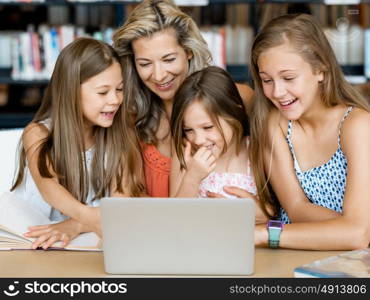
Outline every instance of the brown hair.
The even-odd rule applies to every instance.
[[[331,107],[339,104],[343,104],[358,107],[370,112],[370,105],[345,79],[340,67],[336,60],[335,55],[328,41],[318,23],[312,16],[305,14],[291,14],[278,17],[266,24],[256,37],[252,46],[250,67],[254,82],[255,95],[255,99],[251,113],[251,137],[250,158],[256,182],[259,198],[263,204],[278,208],[278,203],[274,199],[273,193],[268,184],[268,177],[265,172],[266,168],[264,161],[263,155],[265,147],[268,143],[267,124],[270,110],[274,107],[270,100],[263,94],[262,82],[259,75],[258,62],[259,56],[265,51],[269,49],[283,44],[287,42],[295,48],[305,61],[311,65],[314,72],[322,72],[324,76],[320,91],[322,100],[326,106]]]
[[[119,62],[119,57],[112,47],[105,43],[91,38],[79,38],[64,48],[58,58],[50,81],[45,92],[41,106],[31,123],[38,123],[50,118],[50,126],[48,135],[39,146],[38,169],[42,177],[52,178],[51,169],[57,174],[59,183],[69,191],[78,201],[85,202],[89,189],[90,176],[93,189],[95,193],[95,199],[105,196],[109,191],[112,180],[116,179],[116,189],[122,193],[124,189],[133,195],[138,195],[143,191],[141,157],[137,136],[130,123],[129,117],[125,114],[122,104],[115,117],[112,126],[108,128],[96,126],[94,130],[95,144],[95,150],[91,168],[91,175],[87,171],[83,133],[83,116],[81,108],[81,84],[108,68],[115,62]],[[13,190],[23,181],[26,164],[26,153],[22,146],[17,177],[12,189]],[[125,174],[128,181],[126,186],[122,187],[122,179]],[[129,147],[132,151],[130,156],[126,154]]]
[[[187,78],[176,93],[174,101],[171,119],[171,130],[176,152],[180,162],[181,168],[186,168],[183,143],[185,135],[183,128],[183,121],[185,112],[189,105],[197,101],[201,102],[204,106],[211,119],[220,132],[225,142],[222,153],[226,153],[227,149],[225,138],[219,122],[218,117],[223,118],[232,128],[234,133],[233,137],[236,143],[236,150],[238,154],[240,150],[240,144],[243,137],[249,135],[249,124],[243,103],[237,88],[230,75],[224,69],[214,66],[210,66],[194,73]]]
[[[124,104],[127,111],[132,112],[136,117],[136,125],[140,139],[146,143],[157,144],[156,132],[158,128],[161,117],[164,112],[163,101],[143,84],[136,71],[132,46],[132,41],[145,37],[150,37],[155,33],[170,29],[173,29],[177,37],[178,44],[188,53],[192,53],[192,57],[189,61],[189,74],[201,69],[209,65],[211,61],[211,56],[206,43],[192,18],[180,10],[172,1],[166,0],[143,0],[132,12],[123,26],[116,31],[113,37],[114,46],[121,58],[122,64],[124,67],[124,76],[127,80],[124,88],[126,100]]]

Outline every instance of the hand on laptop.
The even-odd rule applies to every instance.
[[[77,221],[73,219],[68,219],[59,223],[43,225],[33,226],[29,227],[29,232],[25,233],[24,236],[30,238],[36,238],[32,245],[32,249],[35,249],[39,247],[46,249],[52,246],[58,242],[62,242],[61,247],[67,246],[69,242],[82,232],[83,225]]]

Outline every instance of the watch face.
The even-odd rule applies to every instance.
[[[283,223],[280,221],[270,220],[268,224],[268,227],[282,228],[283,227]]]

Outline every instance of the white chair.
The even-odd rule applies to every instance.
[[[10,189],[12,184],[13,179],[17,164],[18,164],[18,144],[22,134],[23,128],[18,129],[14,129],[0,130],[0,194]]]

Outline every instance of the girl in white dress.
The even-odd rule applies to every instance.
[[[31,205],[57,224],[30,227],[25,236],[36,238],[32,248],[42,247],[46,249],[61,240],[65,245],[80,233],[93,231],[101,235],[100,222],[99,199],[107,195],[118,196],[139,195],[143,190],[140,153],[135,133],[131,130],[132,126],[122,110],[123,92],[122,68],[116,53],[108,44],[89,38],[79,38],[63,49],[58,58],[41,106],[32,122],[25,129],[22,137],[19,170],[9,196],[14,197]],[[137,150],[138,159],[126,156],[126,150],[130,147]]]

